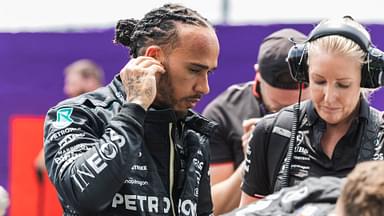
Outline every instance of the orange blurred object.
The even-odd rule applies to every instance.
[[[34,164],[35,158],[43,146],[43,134],[44,116],[12,116],[10,119],[10,164],[10,179],[9,183],[10,203],[10,209],[8,209],[9,216],[23,216],[27,215],[32,216],[58,216],[62,215],[62,209],[57,196],[55,188],[49,179],[46,171],[41,172],[40,179]]]

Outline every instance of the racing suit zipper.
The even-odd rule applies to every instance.
[[[169,123],[169,133],[170,147],[170,151],[169,170],[169,193],[172,210],[174,216],[176,216],[175,207],[173,197],[174,178],[174,163],[175,153],[174,144],[172,136],[172,123]]]

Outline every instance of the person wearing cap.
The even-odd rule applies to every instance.
[[[282,29],[269,35],[263,40],[259,49],[258,60],[254,67],[256,73],[255,80],[244,83],[232,85],[211,102],[203,111],[203,115],[209,119],[217,122],[219,126],[210,139],[211,155],[211,177],[212,191],[214,206],[214,211],[216,215],[227,212],[238,206],[241,192],[240,187],[242,172],[242,162],[244,158],[242,143],[242,135],[245,142],[255,122],[266,114],[275,112],[286,106],[293,104],[298,101],[298,84],[291,78],[286,60],[289,50],[293,44],[289,38],[299,41],[304,41],[307,36],[293,29]],[[304,99],[308,97],[308,93],[305,89],[302,94]]]

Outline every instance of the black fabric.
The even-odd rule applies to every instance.
[[[171,110],[158,110],[150,108],[147,112],[140,106],[125,101],[125,96],[120,79],[116,77],[108,86],[78,97],[67,100],[50,109],[46,117],[44,133],[45,156],[48,173],[58,192],[61,203],[64,209],[64,215],[90,215],[94,216],[127,215],[172,215],[172,202],[177,215],[211,215],[212,209],[209,173],[209,149],[208,136],[215,125],[196,113],[190,110],[185,118],[176,118],[176,113]],[[173,145],[175,154],[173,178],[170,180],[170,150]],[[171,180],[174,180],[172,193],[170,192]]]
[[[275,114],[266,115],[262,120],[258,122],[253,132],[252,137],[249,143],[247,151],[247,158],[245,161],[245,173],[241,188],[244,192],[250,196],[269,195],[272,191],[270,190],[271,186],[269,176],[268,163],[267,161],[270,156],[267,154],[268,150],[268,138],[270,133],[272,133],[273,125],[277,113],[273,113]],[[274,154],[273,156],[278,154]],[[257,182],[255,181],[257,178]]]
[[[249,216],[276,216],[280,215],[289,216],[300,216],[304,215],[309,216],[326,216],[334,210],[337,199],[339,197],[344,180],[336,177],[325,177],[317,178],[311,177],[292,187],[285,188],[256,202],[239,209],[237,209],[225,215],[226,216],[234,216],[238,215]]]
[[[267,142],[269,143],[267,155],[270,155],[267,159],[267,165],[269,173],[269,179],[271,190],[276,191],[280,189],[283,185],[276,185],[275,183],[279,173],[279,169],[282,165],[284,161],[284,157],[281,157],[281,155],[286,155],[289,149],[289,144],[292,137],[292,131],[294,119],[298,119],[300,123],[304,116],[304,112],[295,113],[294,109],[282,109],[282,112],[278,113],[273,124],[274,126],[272,133],[270,133],[269,139]],[[305,107],[308,103],[308,101],[300,103],[301,110],[306,108]],[[300,114],[299,118],[296,117]]]
[[[255,97],[252,92],[253,84],[255,82],[249,82],[247,83],[237,84],[230,87],[211,102],[203,111],[203,116],[219,124],[210,139],[211,156],[212,160],[211,163],[218,163],[233,162],[237,168],[244,159],[241,137],[243,133],[242,126],[242,121],[251,118],[262,117],[265,113],[260,107],[260,100]]]
[[[366,154],[362,160],[383,160],[384,148],[383,149],[384,139],[383,114],[376,115],[380,123],[379,127],[376,131],[374,140],[370,128],[378,126],[374,119],[370,117],[371,108],[363,98],[360,104],[360,110],[358,116],[351,125],[349,131],[341,138],[337,144],[331,159],[327,157],[320,147],[320,141],[325,129],[325,123],[317,114],[310,101],[305,109],[303,119],[300,124],[292,162],[290,172],[290,185],[295,185],[309,177],[329,176],[344,177],[354,168],[361,154],[359,153],[362,146],[367,149],[370,149],[371,155]],[[247,157],[245,173],[242,190],[249,195],[258,197],[267,195],[272,193],[274,188],[271,181],[269,172],[274,169],[268,168],[268,157],[285,157],[285,155],[278,155],[269,150],[272,155],[268,155],[268,149],[272,145],[268,143],[268,138],[273,130],[274,125],[274,120],[278,114],[267,116],[257,124],[251,140],[249,144],[249,149]],[[281,166],[276,184],[281,183],[282,170]],[[292,107],[288,107],[287,109],[292,109]],[[289,138],[286,142],[288,145]]]

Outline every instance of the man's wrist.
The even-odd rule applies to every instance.
[[[133,103],[138,105],[142,107],[145,111],[147,111],[150,105],[147,104],[139,100],[131,100],[133,101],[129,101],[129,103]]]

